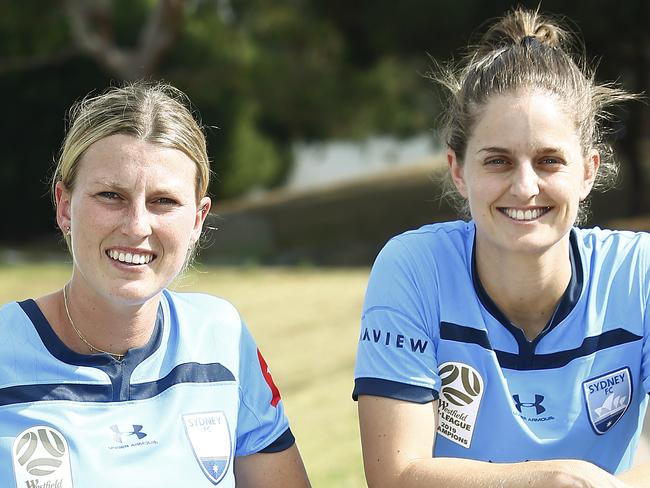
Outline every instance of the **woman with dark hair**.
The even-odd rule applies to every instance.
[[[635,452],[650,389],[650,348],[647,341],[650,325],[650,241],[647,234],[576,228],[591,189],[610,184],[616,169],[608,146],[602,140],[602,122],[610,105],[635,97],[611,85],[598,85],[579,58],[570,53],[567,33],[553,21],[533,11],[516,9],[494,24],[462,65],[435,76],[450,90],[446,130],[450,178],[472,219],[428,225],[392,238],[378,256],[371,273],[363,313],[355,376],[366,477],[370,486],[393,487],[533,487],[607,487],[644,486],[650,478],[641,468],[627,472]]]

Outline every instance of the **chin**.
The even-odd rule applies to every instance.
[[[110,295],[113,299],[122,303],[125,305],[136,305],[143,304],[160,294],[164,287],[160,286],[131,286],[127,285],[114,288],[110,293]]]

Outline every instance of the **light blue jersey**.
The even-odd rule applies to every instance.
[[[520,329],[511,324],[486,293],[477,278],[473,255],[475,228],[473,222],[453,222],[426,226],[393,238],[380,253],[371,273],[364,307],[356,368],[354,397],[366,394],[424,403],[439,399],[439,424],[433,455],[501,462],[570,458],[590,461],[612,473],[629,469],[637,443],[650,389],[649,303],[650,285],[650,235],[639,233],[573,229],[570,236],[572,279],[547,327],[534,341],[528,341]]]
[[[121,362],[106,355],[84,355],[73,352],[60,341],[33,300],[5,305],[0,311],[0,486],[26,488],[190,487],[234,487],[233,458],[260,452],[277,452],[289,447],[294,443],[277,389],[253,340],[235,309],[223,300],[203,294],[181,294],[163,291],[155,330],[148,344],[139,349],[130,350]]]

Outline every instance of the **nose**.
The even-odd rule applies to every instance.
[[[535,196],[539,193],[539,176],[530,162],[523,162],[518,164],[515,170],[512,174],[511,191],[512,194],[523,201],[528,200]]]
[[[132,200],[129,204],[124,215],[124,218],[122,227],[123,233],[129,236],[140,238],[146,237],[151,234],[152,228],[151,216],[145,201]]]

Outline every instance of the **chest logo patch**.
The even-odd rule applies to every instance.
[[[15,438],[12,449],[12,458],[17,488],[35,488],[44,487],[73,488],[69,449],[65,437],[57,430],[48,426],[34,426],[23,431]]]
[[[187,414],[182,416],[186,434],[196,458],[203,472],[210,481],[216,485],[222,480],[228,471],[232,455],[232,445],[230,431],[226,417],[223,411],[208,412]]]
[[[442,383],[439,401],[439,423],[437,431],[440,435],[466,448],[470,448],[480,404],[484,390],[483,380],[478,372],[472,367],[463,363],[455,362],[447,362],[439,366],[439,373]]]
[[[632,383],[630,369],[626,367],[588,380],[583,383],[583,392],[585,396],[589,418],[593,428],[597,434],[604,434],[619,421],[630,405],[632,393]]]

